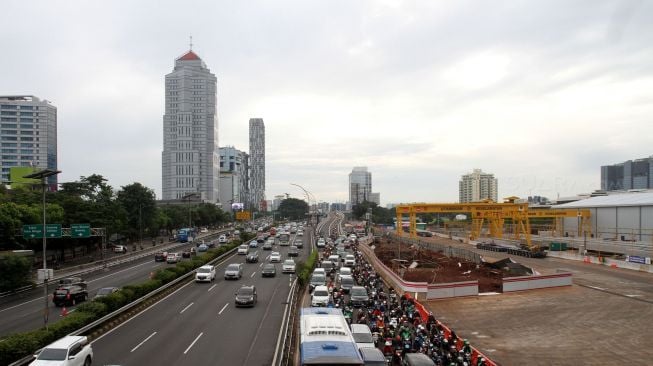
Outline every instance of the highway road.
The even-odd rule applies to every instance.
[[[272,278],[262,278],[260,272],[263,263],[267,262],[270,252],[259,249],[260,263],[246,263],[245,256],[233,254],[217,265],[217,279],[211,284],[190,282],[132,319],[93,341],[95,364],[141,365],[145,364],[186,365],[211,364],[230,365],[271,365],[290,288],[296,276],[281,273],[281,263],[277,264],[277,275]],[[254,284],[258,293],[258,302],[254,308],[235,308],[234,295],[238,288],[245,284]],[[230,263],[244,263],[244,276],[240,280],[224,281],[224,268]],[[305,260],[312,249],[314,240],[311,230],[307,227],[303,237],[292,236],[292,240],[304,240],[304,248],[300,250],[299,260]],[[287,248],[276,245],[273,250],[281,252],[282,260],[287,258]]]
[[[43,317],[44,302],[42,286],[23,294],[4,298],[0,308],[0,337],[13,333],[33,330],[42,327],[44,322]],[[154,262],[153,255],[149,256],[83,276],[84,280],[88,283],[89,299],[93,298],[99,289],[105,287],[120,287],[130,284],[135,284],[147,280],[152,272],[168,265],[164,262]],[[53,305],[51,296],[57,286],[54,284],[49,286],[48,293],[49,325],[59,320],[62,309]],[[179,252],[195,244],[189,244],[178,247],[172,251]],[[203,238],[207,240],[219,234],[212,234]],[[68,312],[74,311],[75,306],[67,307]]]

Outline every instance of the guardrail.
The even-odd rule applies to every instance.
[[[92,263],[73,267],[87,267],[77,271],[73,270],[64,272],[64,274],[59,275],[48,281],[48,286],[63,278],[74,276],[84,275],[133,261],[150,256],[155,252],[163,250],[173,249],[182,246],[188,245],[190,242],[182,243],[175,243],[157,247],[149,247],[135,255],[123,256],[113,259],[107,259]],[[42,287],[44,283],[40,282],[33,285],[24,286],[13,291],[9,291],[0,293],[0,298],[20,294],[36,288]],[[231,230],[227,229],[199,237],[197,238],[200,239],[209,238],[213,236],[217,236]]]
[[[188,279],[196,272],[193,270],[170,282],[154,290],[140,298],[135,300],[119,309],[118,309],[87,325],[69,334],[71,336],[76,336],[81,335],[92,330],[130,310],[151,298]],[[34,355],[30,355],[25,357],[10,364],[9,366],[22,366],[27,365],[35,359]],[[209,264],[213,264],[231,255],[238,250],[236,246],[228,251],[206,263]],[[34,353],[37,353],[41,350],[38,350]]]

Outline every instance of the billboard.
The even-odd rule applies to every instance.
[[[232,211],[240,211],[244,210],[244,203],[232,203],[231,206]]]
[[[236,212],[236,220],[241,220],[245,221],[247,220],[251,220],[251,212],[249,211],[243,211],[241,212]]]

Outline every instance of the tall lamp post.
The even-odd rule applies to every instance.
[[[49,310],[48,303],[48,291],[47,287],[48,277],[47,271],[46,250],[46,186],[47,188],[46,178],[60,173],[62,172],[58,170],[45,169],[25,176],[22,178],[35,179],[40,179],[42,187],[43,217],[42,235],[43,267],[44,308],[44,325],[47,331],[48,327],[48,315]]]
[[[289,184],[298,187],[303,191],[306,196],[307,201],[309,206],[309,216],[310,214],[311,198],[312,194],[310,192],[300,185],[292,183]],[[316,211],[317,209],[317,202],[318,201],[314,200],[316,207]],[[311,218],[310,222],[313,223],[312,216],[311,214],[310,218]]]
[[[192,228],[191,213],[191,205],[190,207],[191,198],[195,196],[197,194],[195,193],[190,193],[183,196],[182,199],[183,201],[184,199],[188,200],[188,225],[189,229]]]

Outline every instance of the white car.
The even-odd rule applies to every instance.
[[[372,333],[368,325],[364,324],[351,324],[351,332],[354,339],[359,349],[369,347],[374,348],[375,346],[373,338]]]
[[[126,246],[120,245],[116,245],[115,247],[114,245],[113,252],[116,253],[127,253],[127,249]]]
[[[325,307],[329,305],[330,299],[330,295],[327,287],[322,285],[316,286],[311,296],[311,306],[314,307],[324,306]]]
[[[199,231],[202,233],[208,233],[208,228],[203,228]]]
[[[272,263],[276,263],[281,262],[281,256],[279,252],[272,252],[270,255],[269,261]]]
[[[248,245],[244,244],[243,244],[238,247],[237,255],[247,255],[249,251],[249,249]]]
[[[296,235],[300,237],[303,236],[303,231],[298,231]]]
[[[339,267],[338,274],[340,276],[347,275],[351,276],[352,275],[352,271],[350,267],[346,267],[344,266],[340,268]]]
[[[290,259],[288,259],[284,261],[282,265],[282,273],[295,273],[296,267],[294,260]]]
[[[322,248],[326,246],[326,242],[324,238],[319,238],[316,244],[316,245],[318,248]]]
[[[177,263],[182,259],[182,257],[180,253],[168,253],[166,257],[166,262],[170,264]]]
[[[353,267],[356,263],[355,256],[350,254],[348,254],[347,256],[346,254],[344,261],[344,265]]]
[[[58,365],[65,366],[91,365],[93,358],[93,351],[86,336],[66,336],[41,349],[35,361],[29,365],[46,366]]]
[[[212,282],[215,278],[216,274],[215,267],[211,265],[204,265],[197,269],[195,279],[196,282]]]
[[[220,235],[218,239],[218,241],[220,244],[224,244],[228,242],[228,241],[225,235]]]

